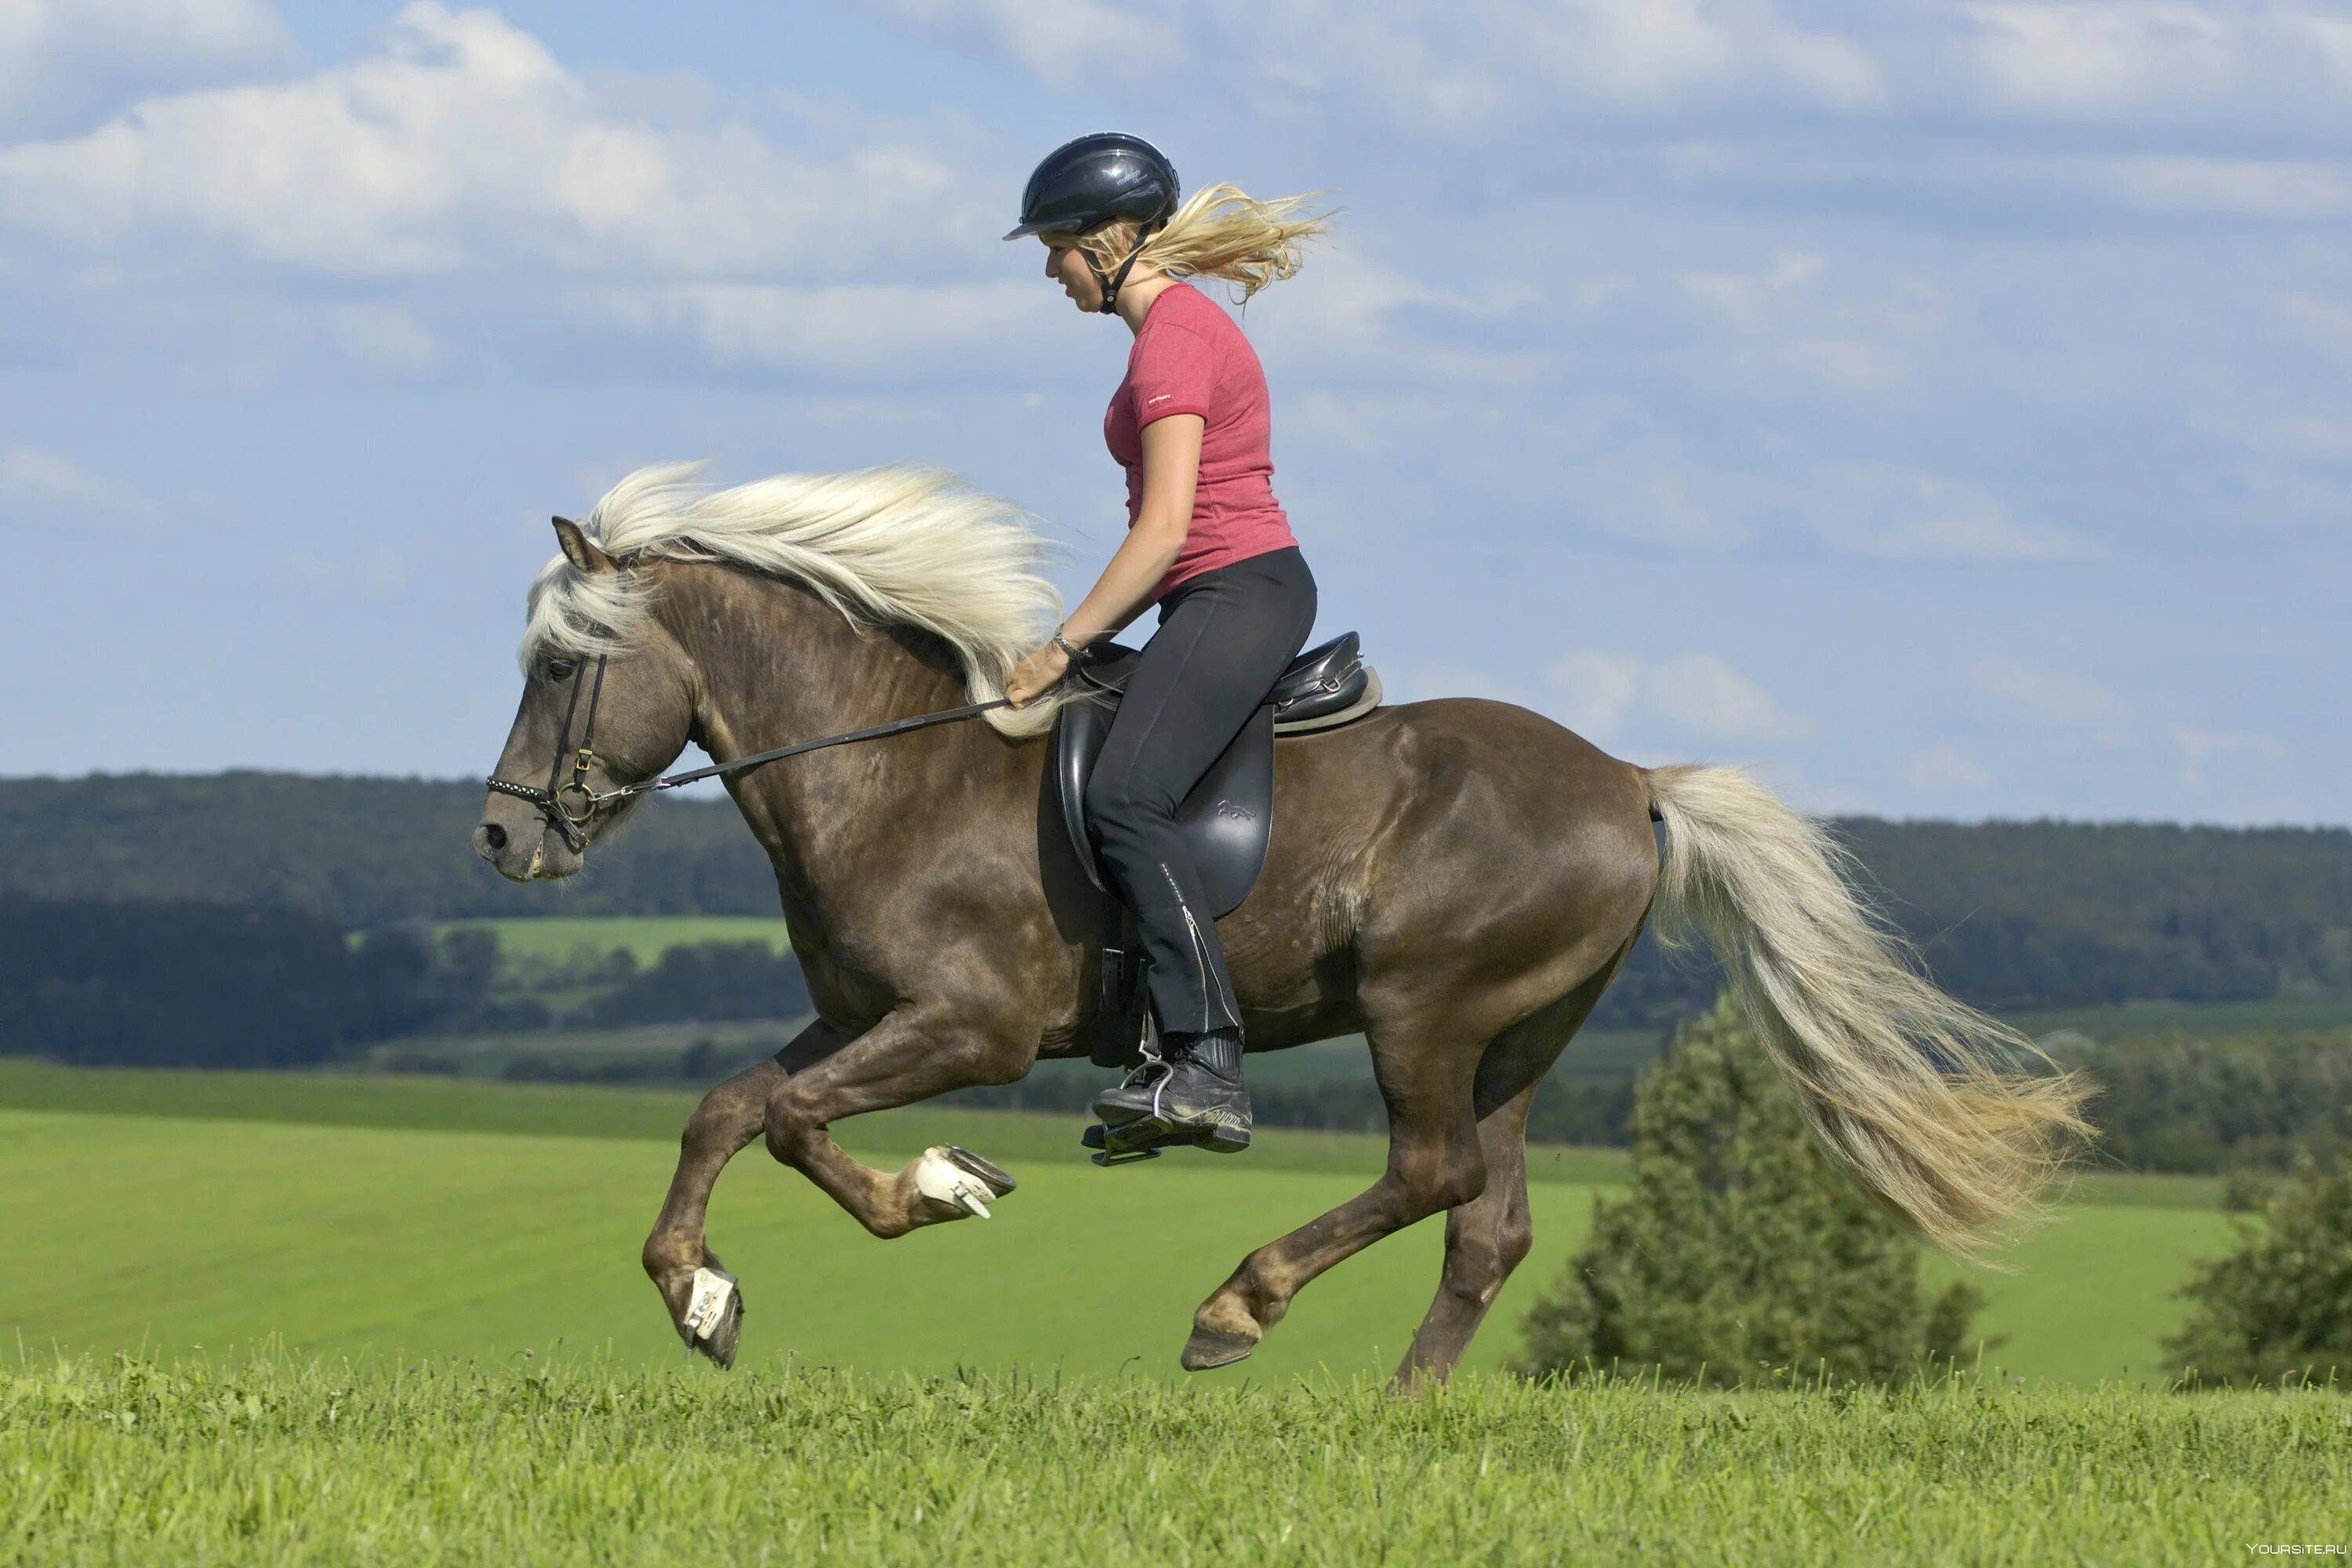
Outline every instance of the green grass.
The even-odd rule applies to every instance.
[[[777,952],[790,949],[784,919],[778,917],[723,917],[703,916],[498,918],[436,922],[436,933],[456,929],[486,929],[497,931],[502,952],[552,960],[565,960],[583,947],[601,953],[617,949],[629,949],[642,964],[652,964],[670,947],[713,942],[767,941]]]
[[[2252,1543],[2341,1543],[2352,1508],[2352,1415],[2332,1393],[2179,1396],[2121,1389],[2015,1391],[1959,1383],[1881,1394],[1701,1394],[1634,1385],[1549,1387],[1474,1376],[1427,1400],[1396,1401],[1356,1382],[1232,1379],[1174,1388],[985,1375],[919,1380],[829,1372],[771,1361],[724,1376],[704,1369],[345,1364],[270,1357],[226,1366],[33,1361],[0,1374],[0,1547],[26,1563],[2202,1563],[2247,1558]]]
[[[0,1063],[0,1562],[343,1563],[1267,1562],[2209,1563],[2265,1542],[2338,1543],[2352,1510],[2352,1414],[2336,1394],[2187,1395],[2162,1391],[2156,1342],[2178,1313],[2168,1290],[2230,1235],[2205,1184],[2095,1176],[1987,1289],[1983,1331],[2011,1335],[1967,1381],[1886,1393],[1698,1394],[1664,1387],[1528,1385],[1500,1375],[1526,1304],[1557,1272],[1625,1167],[1616,1151],[1535,1150],[1537,1254],[1507,1289],[1456,1385],[1440,1398],[1398,1402],[1376,1391],[1430,1299],[1442,1237],[1433,1221],[1370,1249],[1307,1290],[1255,1357],[1230,1371],[1187,1379],[1173,1365],[1194,1305],[1246,1250],[1359,1190],[1382,1160],[1380,1139],[1273,1131],[1242,1161],[1185,1155],[1109,1173],[1082,1163],[1072,1118],[924,1108],[843,1124],[844,1143],[881,1164],[950,1138],[1009,1164],[1023,1182],[996,1215],[877,1243],[803,1180],[749,1150],[719,1188],[711,1235],[748,1291],[743,1357],[733,1374],[687,1363],[635,1259],[694,1094],[291,1074],[96,1072]]]
[[[678,1353],[635,1257],[667,1177],[692,1094],[302,1075],[92,1072],[5,1062],[0,1076],[0,1334],[87,1353],[141,1347],[173,1358],[276,1338],[306,1352],[476,1356],[596,1352],[642,1363]],[[1075,1117],[918,1108],[841,1124],[842,1142],[868,1161],[893,1166],[932,1142],[963,1142],[1013,1169],[1024,1184],[990,1221],[940,1226],[895,1243],[874,1242],[803,1180],[748,1150],[718,1190],[710,1234],[748,1291],[750,1352],[890,1372],[1021,1367],[1093,1376],[1169,1376],[1192,1308],[1246,1251],[1359,1192],[1385,1157],[1379,1138],[1270,1130],[1247,1157],[1225,1162],[1191,1153],[1108,1173],[1082,1161]],[[1985,1363],[2001,1374],[2077,1381],[2159,1377],[2158,1341],[2179,1314],[2170,1294],[2195,1259],[2225,1250],[2230,1230],[2198,1184],[2088,1178],[2064,1215],[2014,1253],[2015,1274],[1976,1274],[1991,1300],[1981,1327],[2011,1337]],[[1433,1289],[1443,1227],[1434,1220],[1370,1249],[1306,1292],[1245,1373],[1259,1378],[1384,1371],[1394,1363]],[[1515,1351],[1517,1317],[1582,1238],[1594,1196],[1623,1180],[1619,1152],[1538,1148],[1531,1158],[1538,1251],[1510,1282],[1472,1359],[1492,1367]]]
[[[647,1064],[661,1068],[660,1076],[676,1076],[683,1051],[706,1040],[719,1049],[723,1061],[740,1062],[775,1054],[798,1033],[805,1019],[684,1022],[610,1027],[406,1036],[374,1043],[361,1049],[352,1065],[363,1070],[415,1071],[415,1062],[430,1062],[434,1070],[470,1079],[498,1079],[517,1062],[529,1061],[587,1068],[607,1063]]]

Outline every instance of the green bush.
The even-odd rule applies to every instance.
[[[1633,1193],[1622,1202],[1597,1201],[1591,1235],[1555,1287],[1528,1313],[1522,1373],[1648,1374],[1714,1385],[1890,1383],[1962,1354],[1981,1295],[1963,1283],[1927,1301],[1919,1282],[1920,1248],[1846,1174],[1832,1166],[1805,1130],[1793,1097],[1727,998],[1679,1033],[1667,1058],[1643,1076],[1633,1108]]]
[[[2241,1194],[2259,1217],[2239,1220],[2241,1245],[2235,1253],[2205,1266],[2180,1292],[2196,1305],[2179,1331],[2164,1342],[2191,1384],[2352,1383],[2352,1164],[2324,1173],[2308,1155],[2299,1160],[2294,1179],[2275,1184],[2262,1194]]]

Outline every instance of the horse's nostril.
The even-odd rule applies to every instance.
[[[501,851],[507,847],[508,834],[502,826],[495,824],[486,824],[483,830],[486,842],[492,851]]]

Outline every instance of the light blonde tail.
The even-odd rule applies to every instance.
[[[2085,1091],[2071,1076],[2016,1070],[2044,1059],[2025,1036],[1944,994],[1911,967],[1908,946],[1858,900],[1847,875],[1851,856],[1824,831],[1737,769],[1679,765],[1647,771],[1651,800],[1665,828],[1666,847],[1653,920],[1662,942],[1683,946],[1695,925],[1718,954],[1764,1047],[1795,1087],[1806,1118],[1826,1150],[1922,1237],[1947,1250],[1969,1254],[1998,1235],[2001,1222],[2032,1215],[2040,1191],[2091,1131],[2079,1113]]]

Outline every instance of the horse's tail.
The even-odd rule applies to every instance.
[[[1766,1050],[1792,1083],[1807,1121],[1826,1150],[1912,1228],[1937,1246],[1965,1254],[1990,1237],[2000,1221],[2032,1213],[2039,1191],[2090,1131],[2078,1112],[2085,1092],[2070,1076],[2015,1070],[2043,1059],[2026,1037],[1944,994],[1910,967],[1908,946],[1858,900],[1845,874],[1852,857],[1823,830],[1736,769],[1678,765],[1645,771],[1653,810],[1665,826],[1666,846],[1654,911],[1662,942],[1681,946],[1695,925],[1716,950]]]

